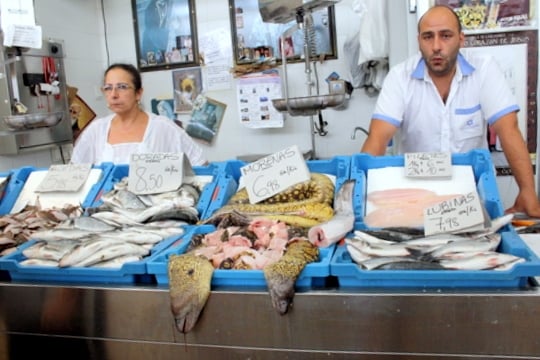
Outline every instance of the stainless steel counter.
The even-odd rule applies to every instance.
[[[57,358],[82,359],[323,359],[329,358],[382,360],[389,359],[540,359],[540,290],[536,287],[520,290],[460,291],[435,290],[375,291],[314,290],[296,293],[293,309],[282,317],[273,309],[267,291],[235,291],[223,289],[213,291],[199,321],[194,330],[184,336],[175,330],[170,310],[168,289],[160,286],[95,287],[13,283],[7,281],[0,284],[0,359],[28,359],[32,353],[53,355]]]

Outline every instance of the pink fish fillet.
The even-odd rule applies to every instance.
[[[327,247],[339,241],[348,233],[353,230],[355,218],[354,214],[353,201],[354,180],[347,180],[342,186],[338,193],[334,202],[335,215],[328,221],[312,227],[308,230],[308,238],[311,243],[319,247]]]

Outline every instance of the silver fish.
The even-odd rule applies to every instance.
[[[440,246],[429,252],[425,253],[423,259],[436,259],[441,258],[448,254],[452,253],[475,252],[479,252],[494,251],[499,246],[501,239],[501,234],[497,233],[487,235],[483,238],[475,239],[470,239],[451,242],[445,245]]]
[[[93,267],[100,268],[120,268],[126,263],[139,261],[142,259],[140,256],[134,255],[124,255],[126,256],[121,256],[105,261],[100,262],[93,265]]]
[[[357,239],[346,238],[345,240],[346,244],[348,244],[354,247],[361,252],[367,255],[372,256],[406,256],[411,255],[411,251],[405,246],[398,243],[387,245],[389,244],[370,244],[363,240]]]
[[[81,261],[74,264],[73,266],[80,267],[84,267],[91,266],[98,263],[105,261],[110,260],[117,257],[131,255],[140,256],[144,256],[148,255],[149,251],[145,248],[141,246],[131,243],[114,243],[99,250],[95,252]]]
[[[59,262],[59,266],[62,267],[74,266],[88,258],[98,251],[111,245],[117,243],[122,243],[124,242],[119,240],[101,239],[95,237],[91,240],[83,242],[78,245],[71,251],[62,257]]]
[[[68,253],[76,246],[80,243],[78,242],[80,241],[68,239],[70,240],[61,240],[48,243],[44,242],[38,242],[24,249],[22,252],[25,257],[29,259],[32,258],[36,259],[53,260],[57,262],[64,256]]]
[[[492,269],[508,263],[516,261],[521,258],[511,254],[495,252],[485,252],[483,253],[477,253],[472,256],[452,260],[442,259],[438,262],[447,269],[470,270],[479,270]]]

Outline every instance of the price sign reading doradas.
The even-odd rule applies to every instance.
[[[283,191],[289,187],[310,179],[310,173],[303,156],[296,145],[295,145],[258,160],[241,168],[242,179],[249,197],[250,203],[255,204]]]
[[[181,153],[145,153],[141,154],[132,154],[129,165],[128,186],[129,191],[138,194],[152,194],[173,191],[180,187],[187,177],[193,176],[193,170],[185,154]]]

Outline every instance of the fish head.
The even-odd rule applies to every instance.
[[[211,292],[211,280],[214,268],[207,259],[189,253],[182,255],[174,255],[169,258],[168,267],[169,278],[171,311],[174,317],[176,327],[180,333],[186,333],[190,331],[194,328]]]

